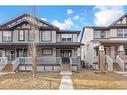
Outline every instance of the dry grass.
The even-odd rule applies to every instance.
[[[60,84],[61,77],[59,73],[49,73],[51,72],[43,73],[37,73],[37,78],[32,78],[32,73],[30,72],[25,73],[27,72],[19,72],[15,74],[11,74],[0,76],[0,89],[49,89],[49,85],[50,85],[48,80],[51,80],[51,89],[58,89]]]
[[[127,77],[117,74],[109,72],[100,74],[97,74],[92,71],[81,71],[78,73],[73,73],[72,78],[74,89],[127,89]]]

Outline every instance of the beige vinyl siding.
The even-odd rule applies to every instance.
[[[77,42],[77,34],[73,34],[73,38],[72,36],[73,39],[73,42]]]
[[[122,20],[122,24],[126,24],[126,18],[125,16]]]
[[[58,42],[60,42],[60,34],[56,34],[57,43]]]
[[[117,29],[110,29],[110,37],[117,37]]]
[[[55,43],[56,41],[56,31],[52,31],[52,42]]]
[[[110,31],[106,31],[106,38],[109,38],[110,36]]]

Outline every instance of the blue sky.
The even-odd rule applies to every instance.
[[[37,16],[42,19],[54,24],[62,29],[78,30],[82,31],[83,27],[86,26],[90,26],[92,25],[99,26],[103,25],[102,26],[111,24],[112,22],[122,15],[127,11],[127,7],[125,6],[37,6]],[[6,21],[11,18],[15,17],[16,16],[23,12],[28,12],[28,6],[0,6],[0,23],[2,23]]]

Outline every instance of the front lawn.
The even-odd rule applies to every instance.
[[[19,72],[15,74],[11,74],[0,76],[0,89],[51,89],[49,88],[54,89],[59,89],[60,81],[61,81],[61,77],[59,73],[43,72],[45,73],[37,73],[37,78],[32,78],[32,73],[30,72]],[[51,81],[51,85],[50,83],[49,81]]]
[[[73,73],[72,78],[74,89],[127,89],[127,77],[117,74],[113,73],[114,72],[110,73],[112,72],[107,72],[106,74],[102,73],[103,74],[95,74],[94,71],[90,71],[84,70],[85,71],[81,71],[78,73]]]

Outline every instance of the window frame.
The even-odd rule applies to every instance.
[[[52,31],[47,31],[49,30],[45,31],[41,31],[41,42],[52,42]],[[47,40],[43,39],[44,34],[43,33],[46,32],[50,32],[50,40]]]
[[[106,38],[106,31],[101,31],[100,34],[100,38]]]
[[[18,30],[18,41],[25,41],[25,30]],[[22,37],[23,35],[23,39],[19,39],[21,38],[20,32],[22,31],[23,33]]]
[[[67,34],[61,34],[60,37],[60,42],[73,42],[73,34],[70,34],[71,36],[71,41],[68,41],[68,40],[70,37],[62,37],[62,35],[69,35]],[[64,39],[65,39],[65,41],[61,40]]]
[[[52,48],[43,48],[42,51],[42,55],[52,55],[53,53],[53,52]],[[44,54],[44,50],[50,50],[52,52],[49,54]]]
[[[13,32],[11,31],[2,31],[2,38],[2,42],[12,42],[13,40]],[[4,32],[11,32],[11,37],[10,35],[11,39],[12,40],[5,40],[3,39],[4,37]]]
[[[117,28],[117,33],[117,37],[124,38],[126,38],[127,36],[127,31],[124,30],[127,30],[127,28],[119,28],[118,30]],[[123,36],[118,36],[120,33],[121,32],[122,32],[121,35]],[[119,30],[121,29],[122,31],[118,31]],[[125,37],[125,35],[126,35],[126,36]]]
[[[10,49],[10,50],[5,50],[5,55],[8,58],[9,61],[11,61],[11,60],[15,60],[15,50],[14,49]],[[14,54],[11,54],[12,50]],[[7,52],[9,52],[8,54]],[[9,58],[7,56],[9,56]],[[12,57],[12,56],[14,56]],[[10,58],[12,58],[10,59]],[[14,57],[14,58],[13,57]],[[13,58],[13,59],[12,59]]]

